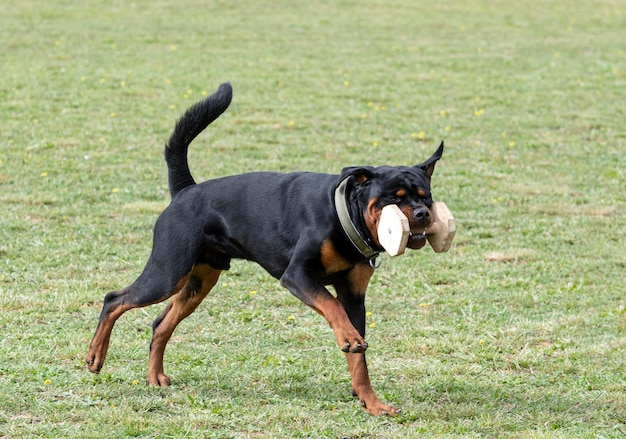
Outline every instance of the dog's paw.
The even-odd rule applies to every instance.
[[[85,358],[85,362],[89,371],[93,373],[99,373],[103,365],[103,362],[95,360],[97,359],[96,355],[89,352]]]
[[[171,385],[171,380],[168,376],[161,372],[162,373],[158,373],[153,376],[149,376],[147,381],[150,386],[165,387],[167,387]]]
[[[341,348],[342,351],[346,353],[361,353],[365,352],[368,347],[368,343],[363,340],[359,341],[355,341],[351,343],[349,342],[345,342]]]
[[[399,414],[402,409],[385,404],[377,400],[369,404],[367,404],[365,400],[361,400],[360,403],[363,408],[369,413],[376,416],[393,416]]]
[[[366,351],[368,347],[368,343],[363,339],[356,330],[352,331],[348,331],[344,333],[336,332],[337,341],[342,351],[346,353],[362,353]]]

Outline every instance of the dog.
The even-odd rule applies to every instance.
[[[366,326],[365,293],[379,254],[384,251],[379,242],[377,228],[382,208],[390,204],[398,205],[408,220],[411,232],[407,247],[420,250],[426,243],[425,231],[433,221],[430,183],[435,165],[443,153],[443,142],[429,160],[414,166],[346,167],[337,175],[308,172],[279,173],[255,172],[223,177],[197,184],[189,171],[187,155],[189,145],[203,130],[226,110],[232,100],[232,86],[224,82],[214,94],[190,107],[177,123],[165,148],[171,202],[155,223],[152,251],[143,272],[130,286],[105,295],[97,327],[86,356],[87,369],[96,374],[101,370],[108,350],[111,332],[116,320],[126,311],[172,299],[154,323],[149,355],[148,384],[167,387],[172,382],[164,372],[163,362],[166,345],[177,325],[194,311],[216,283],[222,271],[229,269],[231,258],[255,261],[300,300],[323,316],[333,330],[337,344],[345,354],[351,378],[353,394],[367,412],[376,415],[394,415],[401,410],[379,400],[370,383],[365,354],[368,345],[364,338]],[[328,291],[328,284],[334,286],[336,297]]]

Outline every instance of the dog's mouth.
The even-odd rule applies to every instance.
[[[414,250],[421,249],[426,243],[427,237],[426,239],[425,229],[418,232],[411,232],[408,239],[407,247]]]

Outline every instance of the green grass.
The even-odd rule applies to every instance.
[[[29,0],[3,3],[0,19],[0,377],[0,436],[13,437],[216,437],[512,437],[519,438],[626,437],[626,53],[626,10],[619,1],[417,2],[408,0],[295,2],[108,1]],[[252,170],[339,172],[344,165],[414,164],[427,158],[443,138],[448,146],[432,181],[435,199],[445,201],[457,217],[458,229],[452,251],[438,255],[427,249],[393,259],[385,257],[369,288],[369,361],[373,384],[381,398],[404,409],[397,418],[371,418],[352,400],[346,365],[325,322],[254,265],[236,262],[196,313],[181,324],[167,350],[165,366],[174,386],[159,390],[144,385],[151,323],[163,306],[129,312],[118,321],[105,367],[98,376],[86,372],[83,362],[105,292],[128,285],[141,271],[150,250],[152,224],[169,199],[162,148],[175,121],[185,108],[228,79],[235,90],[232,108],[191,146],[192,171],[198,180]]]

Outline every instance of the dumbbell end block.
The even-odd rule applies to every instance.
[[[426,236],[429,243],[435,252],[439,253],[448,251],[455,234],[455,219],[445,203],[441,202],[436,202],[432,204],[430,211],[433,215],[433,223],[426,232]]]
[[[378,238],[381,245],[391,257],[403,254],[406,247],[410,232],[408,219],[404,215],[397,205],[387,205],[382,210],[379,222],[378,231]]]

